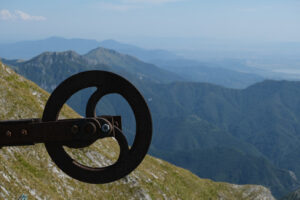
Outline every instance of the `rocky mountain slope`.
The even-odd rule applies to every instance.
[[[177,167],[159,159],[149,156],[148,155],[144,161],[135,171],[128,176],[120,180],[113,183],[102,185],[96,185],[81,183],[67,176],[56,167],[50,159],[43,145],[43,144],[24,147],[2,147],[0,150],[0,199],[16,199],[23,194],[28,196],[28,199],[258,199],[274,199],[269,190],[261,186],[251,185],[246,185],[242,186],[225,183],[220,183],[205,179],[201,179],[186,170]],[[0,63],[0,119],[13,119],[41,117],[44,105],[49,95],[33,83],[18,75],[8,67]],[[83,163],[90,163],[97,160],[97,165],[103,166],[113,162],[118,153],[118,148],[114,140],[107,140],[105,141],[100,141],[88,148],[77,150],[67,150],[73,157],[79,160]],[[79,117],[70,107],[65,106],[61,113],[60,117],[66,118]]]

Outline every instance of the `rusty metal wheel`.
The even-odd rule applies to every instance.
[[[151,142],[152,132],[152,122],[150,112],[144,99],[137,89],[128,81],[120,76],[110,72],[102,71],[86,71],[72,76],[61,83],[52,93],[46,104],[42,119],[43,122],[58,120],[59,112],[68,99],[74,94],[79,91],[86,88],[93,87],[97,88],[96,92],[89,99],[86,109],[86,113],[87,117],[95,117],[95,109],[98,101],[105,95],[113,93],[116,93],[122,96],[129,104],[134,114],[136,122],[136,132],[133,144],[131,148],[129,148],[126,138],[119,128],[114,127],[115,133],[115,137],[120,147],[120,154],[118,160],[113,164],[109,166],[96,168],[83,165],[70,157],[61,144],[49,143],[44,143],[49,154],[52,159],[60,169],[70,176],[80,181],[97,184],[111,182],[119,179],[127,175],[135,169],[142,161],[147,153]]]

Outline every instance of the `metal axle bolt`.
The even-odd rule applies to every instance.
[[[102,132],[107,133],[110,131],[110,126],[107,124],[103,124],[101,128]]]

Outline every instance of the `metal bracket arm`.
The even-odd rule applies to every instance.
[[[36,143],[49,143],[70,144],[73,142],[93,142],[100,138],[109,137],[114,136],[114,125],[121,129],[121,120],[120,116],[102,116],[95,118],[89,118],[71,119],[54,121],[48,122],[44,122],[40,119],[35,119],[4,121],[0,121],[0,146],[32,145]]]

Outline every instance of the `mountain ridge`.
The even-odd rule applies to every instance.
[[[51,68],[61,68],[70,73],[68,75],[74,74],[76,70],[73,69],[78,68],[77,72],[81,71],[87,68],[93,69],[97,68],[114,72],[124,73],[126,77],[129,72],[140,79],[145,79],[156,82],[169,82],[177,80],[185,80],[176,74],[169,72],[159,68],[154,65],[143,62],[131,56],[121,54],[113,50],[103,48],[99,46],[99,48],[94,49],[84,55],[81,55],[72,50],[61,52],[45,52],[36,56],[29,60],[21,61],[23,60],[12,60],[2,59],[2,61],[10,65],[21,74],[26,74],[27,72],[30,76],[32,68],[36,68],[31,63],[39,63],[40,65],[38,71],[43,75],[47,76],[47,74],[51,73]],[[61,67],[51,66],[55,63]],[[66,78],[65,76],[58,81],[61,81]],[[66,66],[70,66],[70,69],[67,69]],[[44,71],[40,71],[42,67]],[[47,87],[46,90],[51,91]],[[32,79],[36,82],[39,81]],[[56,82],[57,85],[60,82]]]
[[[151,76],[151,80],[157,82],[170,82],[175,81],[186,80],[179,75],[169,71],[159,68],[152,64],[146,63],[132,56],[120,53],[114,50],[108,49],[101,47],[92,50],[83,56],[88,59],[93,65],[100,64],[104,64],[113,67],[127,67],[124,69],[132,74],[138,75],[140,79],[146,77]]]
[[[70,50],[75,51],[82,55],[86,54],[93,49],[100,47],[109,48],[124,54],[133,56],[146,63],[150,63],[171,73],[175,73],[176,74],[185,80],[201,82],[209,82],[229,87],[238,88],[244,88],[256,82],[260,81],[264,78],[251,72],[243,73],[244,65],[240,66],[240,65],[233,69],[226,69],[228,63],[225,63],[225,66],[219,63],[204,63],[197,61],[186,59],[171,52],[166,50],[156,49],[146,49],[133,45],[123,43],[113,40],[106,40],[99,42],[95,40],[81,39],[67,39],[59,37],[51,37],[43,40],[19,42],[12,44],[0,44],[0,57],[8,59],[30,59],[33,57],[46,51],[59,52]],[[231,64],[236,66],[236,63]]]

